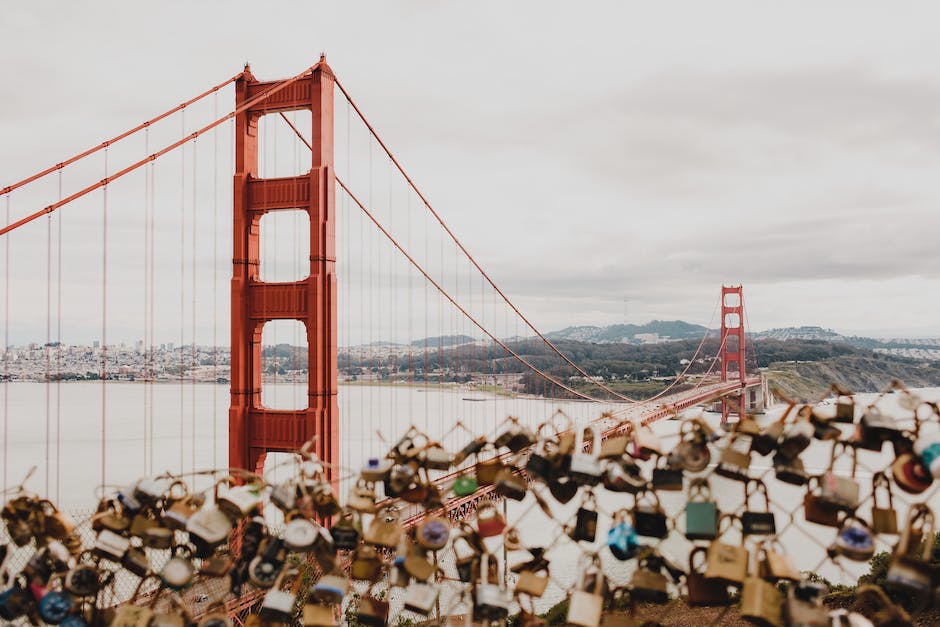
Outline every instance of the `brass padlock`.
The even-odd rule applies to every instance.
[[[570,594],[567,616],[568,624],[584,627],[597,627],[600,623],[603,607],[603,596],[604,576],[602,568],[596,567],[583,569],[580,580],[575,590]],[[593,575],[593,585],[589,590],[589,575]]]
[[[739,436],[737,432],[733,432],[725,448],[721,453],[718,464],[714,472],[722,477],[744,482],[749,481],[748,471],[751,461],[750,443],[746,439]]]
[[[360,479],[354,486],[350,488],[347,498],[347,507],[361,513],[375,513],[377,510],[377,496],[373,488],[369,486],[366,482]]]
[[[722,537],[733,525],[735,521],[740,522],[739,518],[732,514],[723,514],[719,521],[719,534],[710,544],[707,551],[707,567],[705,573],[707,578],[720,580],[733,585],[741,585],[747,576],[749,557],[748,549],[744,545],[744,535],[740,546],[721,541]],[[727,529],[723,528],[722,524],[726,519],[729,523]]]
[[[519,573],[519,577],[515,585],[515,594],[526,594],[532,597],[541,597],[544,593],[549,582],[549,572],[547,560],[542,560],[538,563],[526,568]]]
[[[876,534],[891,534],[893,535],[898,533],[898,526],[897,513],[893,505],[893,496],[891,488],[891,483],[887,476],[882,472],[877,472],[872,477],[872,507],[871,511],[872,529]],[[885,507],[880,506],[878,495],[879,488],[883,488],[887,493],[887,503]]]
[[[596,426],[583,428],[579,426],[576,430],[576,439],[573,452],[570,459],[568,471],[568,479],[578,485],[595,486],[600,483],[602,475],[602,468],[601,461],[598,456],[600,452],[600,429]],[[584,452],[585,445],[584,434],[588,429],[592,433],[591,453]]]
[[[758,565],[758,576],[773,582],[781,580],[800,581],[801,575],[788,554],[784,552],[783,548],[777,541],[772,539],[764,542],[758,549],[757,555]]]
[[[932,570],[930,564],[935,536],[934,515],[927,505],[920,503],[910,506],[908,520],[899,542],[892,555],[885,581],[886,588],[905,594],[915,599],[917,609],[923,608],[930,599],[932,592]],[[911,538],[918,536],[924,537],[924,550],[920,556],[913,556],[911,552],[917,549]]]
[[[747,577],[744,583],[741,595],[741,601],[740,612],[741,616],[750,622],[769,627],[783,627],[782,607],[784,603],[783,595],[774,584],[758,577]]]
[[[397,511],[386,506],[377,513],[366,530],[364,536],[364,541],[367,543],[388,548],[393,548],[397,546],[402,535],[403,529]]]
[[[381,575],[384,565],[375,548],[369,545],[360,545],[354,553],[351,561],[350,572],[353,579],[375,582]]]
[[[631,582],[633,599],[654,603],[665,603],[668,599],[668,582],[665,576],[660,572],[652,569],[649,564],[650,552],[639,559],[637,569],[634,573]]]

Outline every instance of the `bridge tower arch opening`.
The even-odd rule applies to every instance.
[[[229,466],[254,470],[263,468],[266,453],[298,450],[304,443],[317,435],[314,451],[327,465],[328,476],[339,461],[337,382],[337,300],[335,234],[334,112],[333,107],[335,78],[324,57],[312,72],[283,86],[282,81],[258,82],[248,68],[236,82],[233,273],[231,285],[231,398],[229,414]],[[261,399],[262,377],[262,328],[272,320],[297,320],[304,324],[308,350],[308,401],[304,410],[276,410],[265,407]],[[309,273],[304,279],[288,282],[266,282],[260,274],[260,223],[264,214],[288,210],[305,211],[309,218]],[[259,177],[259,120],[262,116],[291,111],[310,112],[312,148],[309,171],[290,177],[266,178]],[[255,99],[259,100],[243,110],[241,106]]]

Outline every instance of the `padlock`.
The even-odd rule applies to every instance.
[[[510,416],[502,424],[509,424],[504,431],[495,439],[493,443],[496,448],[506,447],[515,454],[522,450],[535,443],[536,437],[534,433],[527,427],[521,424],[517,418]]]
[[[558,432],[543,435],[543,430],[547,431],[553,427],[550,422],[540,424],[536,432],[538,440],[528,458],[525,468],[527,475],[547,482],[556,478],[562,470],[562,466],[566,463],[565,456],[559,451]]]
[[[752,479],[745,484],[745,511],[741,514],[742,532],[745,536],[758,535],[776,535],[776,527],[774,514],[770,510],[770,502],[767,488],[763,481],[758,479]],[[764,507],[763,511],[752,510],[750,505],[752,493],[750,489],[751,485],[755,486],[754,493],[763,493]]]
[[[930,560],[932,556],[935,535],[934,516],[929,507],[922,503],[912,505],[909,510],[908,520],[897,546],[892,554],[885,581],[885,588],[910,596],[915,600],[916,609],[922,608],[930,599],[933,587]],[[912,536],[924,537],[924,549],[921,556],[910,555],[916,546],[912,541]]]
[[[568,503],[578,492],[580,486],[578,484],[566,477],[558,476],[547,484],[551,495],[557,501],[562,504]]]
[[[731,601],[728,591],[727,583],[719,579],[708,579],[695,563],[696,556],[706,557],[706,548],[699,546],[692,549],[689,555],[689,568],[686,580],[688,605],[695,606],[728,605]]]
[[[394,548],[398,543],[403,533],[403,529],[396,510],[387,507],[379,510],[364,533],[364,541],[371,544],[388,548]]]
[[[758,575],[762,578],[774,582],[782,580],[799,581],[801,577],[800,573],[794,564],[790,556],[784,551],[782,546],[775,540],[767,540],[757,548]]]
[[[628,422],[624,422],[618,425],[618,430],[614,433],[602,440],[600,452],[597,455],[600,460],[611,459],[618,459],[624,456],[631,441],[632,435],[632,424]]]
[[[62,540],[74,533],[76,526],[74,519],[68,514],[59,510],[51,501],[45,499],[38,502],[42,511],[43,521],[43,530],[45,535],[56,540]]]
[[[477,532],[480,537],[490,537],[500,535],[506,528],[507,524],[504,517],[496,508],[492,501],[487,501],[478,506],[476,514]]]
[[[412,577],[420,581],[427,581],[435,574],[435,568],[433,564],[429,562],[422,549],[417,546],[412,546],[408,552],[402,563],[404,570]]]
[[[185,530],[189,520],[202,506],[205,500],[202,496],[191,495],[185,483],[181,481],[174,481],[164,494],[165,505],[161,517],[162,524],[166,527],[175,530]],[[179,488],[183,493],[174,495],[174,488]]]
[[[236,481],[231,477],[223,477],[214,484],[214,503],[203,507],[191,515],[186,522],[186,530],[191,537],[211,547],[219,546],[225,542],[233,527],[231,520],[218,506],[218,494],[219,486],[225,483],[230,485]]]
[[[387,623],[389,615],[389,602],[375,597],[371,592],[362,596],[357,605],[356,618],[359,623],[368,627],[385,627]]]
[[[276,585],[278,578],[283,570],[287,555],[283,538],[269,536],[263,548],[250,562],[248,566],[248,578],[252,584],[260,588],[270,588]]]
[[[826,526],[835,527],[839,527],[841,520],[841,511],[822,499],[811,491],[807,491],[803,501],[804,517],[806,521]],[[807,484],[808,487],[812,486],[814,481],[819,477],[812,477],[811,482]]]
[[[631,580],[631,598],[641,601],[660,604],[668,601],[668,582],[665,576],[660,572],[651,567],[649,559],[652,553],[648,553],[639,559],[637,568]]]
[[[145,576],[150,570],[150,562],[147,554],[142,548],[131,546],[123,557],[121,563],[124,569],[139,577]]]
[[[116,533],[124,533],[129,529],[131,521],[129,517],[125,514],[121,505],[116,499],[105,499],[98,505],[98,510],[92,517],[91,526],[94,531],[99,531],[106,529]]]
[[[505,465],[499,457],[493,457],[488,459],[482,460],[477,462],[475,468],[475,475],[477,483],[482,486],[488,486],[494,484],[500,471],[504,469]]]
[[[458,466],[464,462],[468,458],[472,455],[477,455],[489,443],[485,436],[478,436],[473,439],[458,452],[454,456],[453,461],[453,465]]]
[[[109,624],[109,627],[149,627],[154,616],[153,605],[159,597],[162,589],[160,588],[151,592],[152,603],[149,606],[137,605],[133,603],[125,603],[115,608],[114,614]],[[131,598],[134,599],[140,598],[140,593],[143,588],[143,584],[151,579],[157,579],[156,575],[151,575],[140,580]]]
[[[355,485],[351,487],[347,496],[347,507],[355,511],[362,513],[375,513],[377,510],[377,496],[374,490],[364,481],[360,479]]]
[[[318,537],[318,525],[309,519],[304,517],[298,513],[294,512],[293,515],[289,514],[282,533],[282,538],[285,546],[288,550],[296,552],[307,552],[312,551]]]
[[[128,529],[128,535],[143,539],[149,530],[160,527],[161,526],[156,512],[151,506],[147,505],[137,511],[131,519],[131,523]]]
[[[682,422],[680,426],[680,441],[669,456],[669,465],[682,468],[686,471],[696,473],[706,469],[711,460],[711,455],[707,445],[708,439],[704,424],[698,419],[690,419]]]
[[[528,489],[527,483],[524,478],[508,467],[504,467],[497,472],[494,483],[497,494],[513,500],[520,501],[524,499]]]
[[[607,539],[606,543],[611,553],[617,559],[622,561],[634,558],[640,546],[638,535],[630,523],[629,511],[626,509],[621,509],[614,513],[612,523],[607,535]]]
[[[354,551],[351,561],[350,570],[351,578],[359,580],[364,580],[374,582],[380,577],[383,569],[383,563],[375,548],[369,545],[361,545]]]
[[[321,602],[329,604],[341,604],[348,591],[349,583],[346,577],[340,572],[326,573],[314,584],[310,591],[310,596]]]
[[[632,512],[634,529],[638,535],[659,538],[664,538],[668,533],[668,520],[656,493],[652,491],[644,491],[637,494]],[[651,497],[653,502],[649,503],[644,500],[645,495]]]
[[[472,476],[464,474],[455,479],[454,483],[452,484],[451,489],[455,495],[459,497],[468,496],[476,492],[479,486],[477,480]]]
[[[656,491],[682,491],[683,487],[683,472],[681,467],[660,467],[658,466],[653,468],[652,475],[652,489]],[[666,461],[666,458],[660,457],[660,460]]]
[[[602,468],[601,461],[598,457],[600,450],[600,429],[596,426],[576,429],[576,438],[574,451],[571,456],[568,473],[568,478],[577,485],[596,486],[601,482]],[[592,435],[592,442],[591,453],[584,453],[584,433],[589,430]]]
[[[797,410],[796,419],[785,428],[779,440],[777,449],[779,454],[788,459],[796,458],[810,445],[815,435],[815,429],[810,419],[812,408],[804,404]]]
[[[45,623],[57,625],[60,624],[68,617],[75,605],[75,601],[71,594],[58,588],[48,589],[42,597],[38,599],[37,608],[39,616]],[[62,578],[57,578],[59,584]]]
[[[322,518],[329,518],[337,514],[341,511],[341,506],[333,490],[331,483],[321,474],[317,473],[311,479],[306,488],[309,495],[312,508],[316,515]]]
[[[330,534],[335,548],[343,550],[353,550],[358,546],[361,535],[361,523],[356,512],[348,508],[346,508],[330,528]]]
[[[778,449],[780,439],[785,430],[785,423],[790,407],[780,418],[761,429],[757,433],[752,435],[751,449],[760,456],[766,456],[774,452]]]
[[[171,557],[164,565],[159,573],[161,581],[165,587],[171,590],[182,590],[188,587],[192,582],[196,573],[196,568],[192,561],[192,553],[190,548],[180,545],[173,548]]]
[[[901,431],[895,419],[885,414],[876,406],[872,405],[866,408],[858,423],[858,434],[860,441],[866,444],[865,448],[880,451],[884,442],[892,441],[901,436]]]
[[[806,471],[801,457],[787,458],[778,453],[773,459],[773,464],[776,480],[793,485],[802,486],[806,485],[809,480],[809,476]]]
[[[929,470],[931,476],[935,479],[940,479],[940,436],[936,432],[918,437],[913,446],[913,453],[919,458],[922,465]]]
[[[891,488],[891,482],[883,472],[877,472],[872,477],[872,507],[871,511],[872,527],[872,531],[877,534],[898,534],[898,528],[897,513],[893,505],[893,496]],[[885,507],[880,506],[878,495],[879,488],[883,488],[887,493],[887,502]]]
[[[833,391],[839,395],[836,400],[835,407],[834,421],[846,424],[852,424],[855,420],[855,404],[852,395],[846,391],[836,387]]]
[[[520,573],[514,589],[516,594],[526,594],[532,597],[540,598],[543,595],[549,582],[549,574],[548,561],[543,559],[537,561],[537,563],[530,562],[531,565],[524,568]]]
[[[64,588],[76,597],[86,598],[96,596],[101,588],[101,573],[97,565],[91,561],[92,551],[86,551],[81,554],[72,568],[66,574],[64,582]]]
[[[458,578],[465,583],[469,583],[473,581],[480,560],[481,548],[477,543],[471,540],[471,535],[466,531],[455,535],[451,547],[455,555],[455,561]]]
[[[233,521],[237,521],[256,513],[262,501],[262,495],[263,485],[256,483],[246,483],[248,484],[231,486],[226,490],[216,494],[216,506]]]
[[[308,601],[304,606],[302,612],[302,624],[306,627],[334,627],[338,625],[334,606],[315,602]]]
[[[288,576],[297,574],[294,569],[284,568],[279,573],[270,589],[266,592],[258,614],[264,619],[279,621],[287,621],[291,619],[297,599],[297,595],[295,591],[282,589],[284,579]]]
[[[424,548],[434,551],[442,549],[446,546],[450,536],[450,525],[447,519],[440,516],[429,515],[415,528],[415,539],[418,544]]]
[[[406,588],[404,602],[404,609],[425,616],[429,615],[434,609],[438,598],[438,590],[436,586],[431,584],[416,582],[411,582]]]
[[[632,459],[625,457],[606,460],[603,467],[602,483],[605,489],[614,492],[621,492],[634,494],[647,488],[648,484],[646,480],[641,474],[640,469]]]
[[[828,549],[829,555],[842,555],[849,559],[857,561],[868,561],[874,554],[875,548],[874,535],[866,523],[854,515],[849,515],[844,519],[834,542]]]
[[[819,479],[819,498],[825,503],[834,508],[847,512],[854,512],[859,504],[860,486],[854,478],[857,466],[857,454],[854,448],[842,442],[834,442],[828,469]],[[845,451],[851,449],[852,453],[852,477],[841,477],[834,470],[835,461],[840,454],[836,452],[840,450]]]
[[[876,625],[894,627],[907,626],[913,624],[910,614],[903,608],[892,601],[881,587],[870,584],[859,585],[856,595],[856,605],[866,608],[866,612],[871,618],[874,624],[869,621],[868,625],[872,627]],[[857,627],[858,622],[846,623],[847,627]]]
[[[430,442],[425,448],[422,454],[422,460],[424,468],[431,470],[448,470],[451,468],[453,461],[452,455],[439,443],[435,442]]]
[[[361,479],[369,483],[375,483],[385,481],[389,474],[393,464],[391,460],[375,458],[369,458],[361,470],[360,475]]]
[[[784,603],[784,597],[775,585],[761,578],[752,576],[747,578],[744,582],[741,595],[740,616],[749,622],[768,627],[783,627],[782,607]]]
[[[472,616],[474,621],[493,621],[502,620],[508,616],[511,602],[511,598],[505,589],[498,584],[490,582],[490,554],[483,552],[481,559],[480,574],[481,580],[475,584],[473,599],[473,607]]]
[[[229,574],[233,566],[233,562],[230,558],[223,556],[213,556],[202,561],[199,568],[199,573],[202,577],[209,578],[216,578],[223,577]]]
[[[829,627],[830,623],[827,609],[822,603],[822,594],[816,594],[815,588],[817,584],[802,583],[789,589],[784,603],[782,615],[786,625],[796,627]],[[806,588],[812,589],[812,595],[805,592]]]
[[[722,541],[722,536],[733,526],[735,521],[741,522],[739,518],[731,514],[723,514],[719,521],[719,534],[710,544],[707,551],[707,564],[705,576],[711,579],[717,579],[732,585],[741,585],[747,577],[749,557],[748,549],[744,545],[744,535],[739,546]],[[723,528],[722,524],[726,519],[729,523],[727,529]]]
[[[397,497],[403,492],[407,490],[414,485],[417,474],[416,468],[409,464],[403,463],[397,463],[392,465],[384,481],[385,496],[390,497]]]
[[[685,507],[686,537],[691,540],[713,540],[717,534],[717,527],[719,516],[717,504],[711,497],[710,485],[707,478],[693,480],[689,488],[689,496]]]
[[[579,579],[579,583],[569,596],[568,609],[566,620],[568,624],[583,627],[597,627],[600,623],[603,607],[603,597],[604,575],[602,569],[596,567],[584,569]],[[593,586],[589,586],[589,572],[593,577]]]
[[[904,491],[911,494],[921,494],[929,488],[933,480],[932,476],[916,456],[912,453],[902,453],[891,463],[891,473],[897,486]]]
[[[94,547],[94,553],[101,558],[120,564],[124,556],[130,547],[130,540],[106,528],[100,531],[96,539]]]
[[[659,439],[650,427],[646,425],[634,425],[632,429],[632,440],[626,451],[631,455],[638,459],[645,461],[649,460],[654,455],[659,456],[663,455],[661,444]]]
[[[751,460],[750,444],[735,431],[731,436],[725,448],[721,453],[718,464],[714,472],[719,475],[733,480],[745,482],[749,479],[748,472]]]
[[[574,527],[570,530],[569,535],[573,540],[577,541],[594,542],[596,536],[596,532],[598,516],[596,509],[596,498],[592,492],[586,492],[583,498],[580,506],[576,513],[575,523]]]

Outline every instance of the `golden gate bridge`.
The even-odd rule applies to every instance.
[[[101,399],[100,462],[102,483],[132,480],[109,472],[108,429],[118,418],[109,413],[107,398],[115,365],[107,352],[115,321],[138,329],[153,380],[154,345],[167,317],[178,318],[179,386],[193,382],[198,332],[211,324],[214,347],[218,344],[219,287],[226,279],[218,270],[221,231],[231,231],[230,321],[231,351],[227,445],[229,467],[263,470],[267,454],[294,451],[310,440],[329,470],[344,465],[341,445],[346,424],[366,421],[380,429],[384,411],[381,387],[375,386],[374,416],[344,415],[338,399],[339,341],[374,346],[382,339],[406,335],[412,347],[416,337],[471,336],[479,340],[454,348],[457,364],[481,359],[493,376],[510,361],[515,369],[538,379],[545,397],[617,404],[612,415],[644,425],[706,401],[720,398],[723,422],[728,423],[762,401],[760,375],[748,371],[746,321],[742,286],[721,287],[718,348],[706,373],[692,373],[709,335],[707,331],[685,369],[659,394],[637,401],[590,374],[538,329],[476,259],[424,193],[323,58],[291,78],[269,81],[256,80],[248,66],[240,73],[116,136],[0,189],[6,217],[0,232],[5,254],[4,365],[8,387],[10,329],[19,315],[46,328],[46,380],[56,381],[57,353],[69,328],[69,223],[81,222],[74,264],[85,262],[98,285],[75,296],[77,307],[98,300]],[[293,321],[293,344],[306,344],[306,401],[288,409],[274,408],[265,395],[266,345],[269,325]],[[142,402],[144,444],[142,473],[153,468],[153,391]],[[53,442],[51,420],[68,420],[69,407],[52,409],[47,391],[45,426],[47,462],[61,455],[61,442]],[[428,384],[427,352],[408,349],[410,382]],[[458,518],[491,495],[484,489],[468,497],[449,501],[448,506]],[[186,433],[181,392],[179,418],[180,465],[197,420],[195,402],[191,408],[192,432]],[[45,288],[45,319],[40,301],[17,281],[18,272]],[[219,114],[219,96],[231,98],[232,108]],[[456,416],[441,415],[441,430],[455,422]],[[198,261],[205,255],[215,260],[208,272]],[[228,211],[219,207],[231,200],[231,221],[221,219]],[[16,419],[4,404],[4,424]],[[220,190],[231,175],[231,196]],[[538,358],[525,348],[539,346]],[[212,368],[220,367],[213,348]]]

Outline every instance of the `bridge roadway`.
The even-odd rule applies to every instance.
[[[613,417],[600,417],[591,424],[599,424],[603,430],[601,439],[606,439],[625,429],[624,421],[647,425],[670,416],[690,407],[753,387],[762,385],[761,377],[750,377],[744,383],[740,381],[716,382],[702,385],[696,388],[668,395],[650,402],[641,402],[624,407],[613,412]],[[470,496],[448,500],[442,508],[432,513],[445,514],[452,520],[460,519],[476,509],[477,502],[496,498],[494,486],[483,486]],[[415,505],[399,511],[403,516],[402,523],[407,529],[421,522],[429,512],[425,511],[419,506]],[[445,494],[456,477],[467,472],[468,466],[437,478],[433,483]],[[516,454],[507,452],[495,457],[507,459]]]

